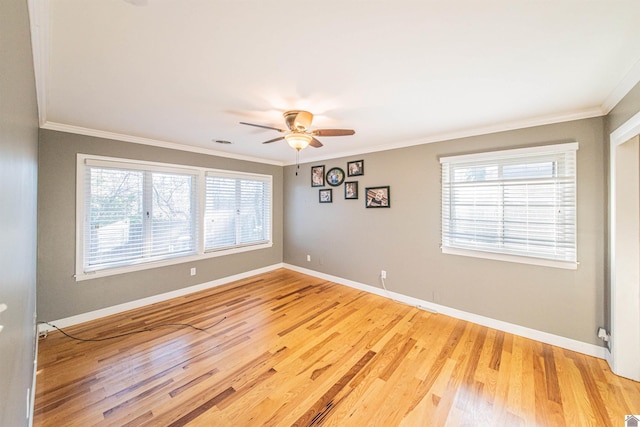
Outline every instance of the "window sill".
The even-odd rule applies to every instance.
[[[576,270],[578,266],[579,262],[553,260],[538,258],[504,254],[472,250],[447,247],[441,247],[443,254],[447,254],[471,257],[518,263],[564,269]]]
[[[199,261],[201,260],[262,249],[271,248],[274,244],[271,242],[259,244],[237,247],[224,250],[207,252],[200,254],[173,258],[152,262],[148,262],[118,267],[107,268],[88,272],[78,271],[74,276],[77,282],[116,275],[158,268],[173,265]]]

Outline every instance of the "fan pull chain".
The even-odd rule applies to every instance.
[[[299,150],[296,150],[296,171],[295,175],[298,176],[298,172],[300,168],[299,165]]]

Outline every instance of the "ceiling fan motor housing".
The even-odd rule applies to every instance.
[[[291,110],[293,111],[288,111],[283,114],[287,126],[291,131],[298,132],[304,132],[310,129],[313,118],[313,114],[307,111],[299,110]]]

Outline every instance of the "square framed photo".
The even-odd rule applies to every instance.
[[[318,166],[311,166],[311,187],[321,187],[325,186],[325,165],[320,165]]]
[[[319,202],[322,203],[332,203],[332,189],[323,189],[319,190]]]
[[[364,160],[358,160],[356,161],[348,162],[347,165],[347,172],[349,177],[354,176],[359,176],[364,175]]]
[[[349,182],[345,182],[345,199],[358,199],[358,182],[356,181],[353,181]]]
[[[366,187],[366,208],[390,208],[390,186],[382,186],[380,187]]]

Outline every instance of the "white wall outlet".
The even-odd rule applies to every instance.
[[[191,276],[195,276],[196,274],[196,268],[194,267],[190,269],[190,274]]]
[[[598,338],[599,338],[606,342],[609,341],[609,335],[605,329],[601,327],[598,330]]]
[[[307,255],[307,262],[310,262],[311,260],[311,256],[309,255]]]
[[[382,279],[386,279],[387,277],[387,272],[385,270],[381,270],[381,271],[380,275]]]

